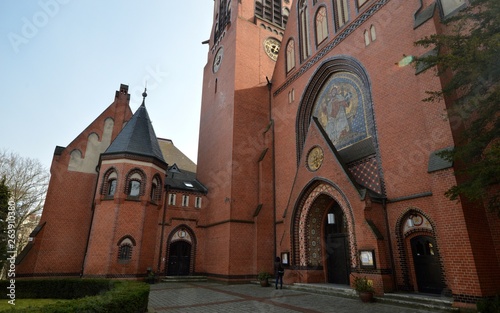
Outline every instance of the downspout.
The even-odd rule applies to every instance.
[[[268,91],[269,116],[270,121],[272,129],[271,128],[272,146],[272,176],[273,181],[272,186],[272,195],[273,201],[272,205],[273,209],[273,230],[274,242],[273,244],[274,248],[273,265],[274,263],[274,259],[277,255],[277,240],[276,217],[276,184],[275,161],[275,134],[274,121],[272,117],[272,92],[271,94],[272,83],[266,75]]]
[[[95,210],[95,199],[97,191],[100,174],[100,169],[101,159],[99,159],[99,164],[96,168],[96,172],[97,172],[95,185],[94,192],[92,200],[91,208],[92,212],[91,217],[88,234],[87,239],[87,241],[85,249],[84,256],[80,273],[80,278],[84,277],[83,276],[85,266],[86,258],[88,251],[91,234]]]
[[[170,187],[167,183],[165,186],[165,193],[163,207],[163,212],[161,228],[160,246],[159,253],[157,269],[157,273],[159,274],[160,273],[161,265],[162,254],[163,252],[162,247],[163,249],[164,229],[165,225],[166,213],[168,202],[167,203],[168,194]],[[166,175],[165,179],[168,176]]]
[[[393,253],[391,236],[390,232],[389,221],[387,211],[387,199],[383,197],[382,201],[382,205],[383,207],[386,226],[388,239],[389,249],[390,259],[392,270],[392,278],[394,286],[394,290],[397,290],[397,282],[395,272],[395,262]]]

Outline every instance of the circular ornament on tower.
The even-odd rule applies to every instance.
[[[308,168],[312,171],[315,171],[319,169],[323,163],[324,155],[322,148],[318,146],[314,146],[309,152],[307,158],[307,164]]]
[[[213,72],[216,73],[219,69],[222,62],[224,51],[223,47],[221,46],[217,51],[215,57],[214,56],[213,67]]]
[[[278,53],[280,48],[281,42],[274,38],[269,37],[271,38],[267,38],[264,42],[264,49],[267,55],[274,61],[276,61],[278,56]]]

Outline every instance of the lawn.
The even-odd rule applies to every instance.
[[[8,303],[8,299],[4,299],[0,300],[0,311],[8,310],[10,309],[12,310],[26,308],[30,306],[37,307],[43,306],[49,304],[54,303],[58,301],[65,302],[65,301],[69,301],[71,300],[51,299],[16,299],[15,301],[15,305],[12,305]]]

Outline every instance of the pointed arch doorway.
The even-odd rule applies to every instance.
[[[168,265],[167,276],[184,276],[189,275],[190,262],[191,246],[190,242],[184,241],[177,241],[170,244],[170,250],[168,260]]]
[[[194,271],[194,266],[195,242],[194,234],[188,227],[179,227],[170,234],[167,244],[166,254],[165,275],[168,276],[184,276],[191,275]]]
[[[352,243],[354,243],[353,218],[349,203],[345,197],[336,186],[319,181],[311,185],[308,192],[304,193],[304,197],[296,211],[294,219],[294,246],[298,248],[293,251],[294,263],[298,264],[303,269],[317,273],[312,275],[308,275],[307,282],[314,283],[327,283],[349,285],[350,268],[355,267],[355,248]]]
[[[402,257],[403,264],[406,269],[402,273],[405,278],[406,288],[423,293],[441,294],[446,288],[446,281],[441,259],[432,221],[422,212],[417,208],[410,208],[398,223],[400,223],[401,230],[401,234],[398,239],[403,241],[405,247],[406,255]]]

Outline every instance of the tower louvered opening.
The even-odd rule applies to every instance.
[[[282,5],[281,0],[257,0],[255,7],[255,14],[256,16],[269,22],[275,24],[279,26],[284,27],[286,23],[284,20],[282,12]]]

